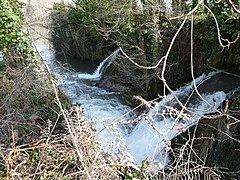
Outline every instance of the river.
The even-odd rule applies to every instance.
[[[223,71],[216,71],[207,75],[203,75],[195,79],[196,86],[199,86],[199,93],[201,97],[194,90],[194,83],[192,82],[180,88],[154,104],[141,113],[139,120],[135,124],[122,125],[116,122],[129,122],[137,117],[137,113],[132,111],[131,107],[124,104],[120,99],[120,92],[111,92],[99,87],[93,86],[91,80],[98,80],[101,76],[102,69],[112,62],[119,52],[118,50],[108,57],[97,67],[90,66],[85,66],[81,64],[73,64],[75,70],[71,70],[64,68],[63,64],[56,60],[52,49],[47,45],[37,45],[37,48],[48,65],[57,77],[57,83],[62,90],[71,98],[73,104],[79,102],[84,109],[83,115],[88,118],[94,120],[96,131],[99,132],[98,138],[101,143],[103,149],[112,153],[117,153],[119,149],[126,152],[128,160],[139,165],[141,164],[142,160],[146,159],[150,162],[154,162],[160,168],[169,162],[167,153],[168,151],[169,142],[172,138],[179,134],[198,122],[199,119],[202,115],[215,112],[222,113],[218,109],[226,98],[229,98],[234,92],[239,90],[240,84],[240,78],[225,74]],[[188,108],[182,108],[176,100],[177,96]],[[231,82],[231,84],[226,83]]]

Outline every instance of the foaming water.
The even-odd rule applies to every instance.
[[[117,48],[112,54],[102,61],[93,74],[79,73],[78,74],[78,78],[81,79],[88,79],[99,80],[106,69],[106,68],[110,66],[110,65],[116,58],[120,50],[120,48]]]
[[[99,79],[104,70],[116,57],[119,51],[119,49],[116,50],[100,64],[93,74],[86,74],[79,72],[73,72],[66,69],[62,67],[60,63],[56,61],[53,50],[45,45],[38,45],[37,48],[41,55],[48,65],[51,70],[53,71],[57,78],[57,83],[60,88],[71,98],[73,104],[80,103],[84,110],[83,115],[88,118],[94,121],[96,130],[100,132],[99,135],[99,139],[101,142],[104,149],[108,149],[107,148],[114,140],[116,144],[116,136],[121,137],[127,133],[127,129],[117,126],[113,126],[113,122],[119,120],[126,121],[134,116],[134,113],[128,113],[131,109],[129,106],[125,105],[120,101],[118,97],[119,93],[114,92],[110,92],[98,87],[89,85],[83,82],[87,79],[94,80]]]
[[[187,108],[192,110],[191,112],[187,112],[187,111],[181,108],[175,108],[178,104],[174,97],[175,96],[182,100],[189,96],[194,90],[192,82],[182,87],[175,91],[174,90],[174,95],[170,94],[159,102],[145,114],[145,118],[140,121],[134,129],[131,134],[128,135],[127,140],[127,144],[129,149],[129,153],[135,156],[137,164],[141,164],[142,159],[146,159],[151,162],[156,162],[157,166],[162,167],[168,163],[169,161],[167,153],[168,149],[167,148],[170,141],[174,137],[187,129],[198,122],[199,118],[204,114],[215,112],[216,110],[226,98],[226,94],[222,91],[216,92],[212,94],[202,94],[202,98],[207,100],[208,102],[201,100],[199,102],[192,104],[191,102],[191,98],[189,98],[189,104]],[[213,76],[221,72],[222,71],[218,71],[207,75],[203,75],[195,79],[195,83],[199,85],[202,82],[209,79]],[[214,106],[211,110],[210,108]]]
[[[84,110],[84,116],[95,121],[96,129],[99,133],[99,139],[104,149],[108,149],[110,144],[116,144],[115,148],[125,146],[125,150],[131,160],[139,165],[145,159],[156,164],[160,168],[168,163],[168,158],[167,154],[168,142],[174,137],[198,122],[199,119],[202,115],[218,111],[216,110],[226,98],[231,95],[233,91],[228,89],[222,89],[215,85],[215,89],[210,87],[212,81],[218,82],[217,76],[222,75],[222,71],[213,72],[207,75],[203,75],[195,79],[195,84],[200,88],[201,99],[195,91],[193,82],[190,83],[180,88],[158,102],[152,107],[143,112],[140,120],[133,128],[130,124],[132,130],[125,126],[120,126],[112,122],[123,121],[128,121],[137,115],[130,112],[131,108],[123,104],[118,97],[118,93],[107,91],[101,88],[89,85],[83,82],[83,79],[99,79],[105,68],[115,59],[119,52],[119,49],[116,50],[100,64],[93,74],[86,74],[79,72],[72,72],[64,69],[60,64],[55,61],[53,51],[45,45],[37,47],[41,52],[41,54],[49,66],[58,78],[57,82],[61,89],[71,97],[73,103],[81,103]],[[176,96],[184,104],[180,105],[176,99]],[[232,89],[239,90],[236,79],[236,86]]]

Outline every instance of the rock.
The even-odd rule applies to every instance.
[[[91,86],[97,86],[98,88],[99,84],[99,81],[97,80],[92,80],[91,82]]]

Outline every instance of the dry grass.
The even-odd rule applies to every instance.
[[[68,98],[62,94],[59,90],[52,86],[51,81],[53,78],[46,70],[44,66],[39,60],[21,69],[6,66],[4,75],[0,80],[0,120],[0,178],[11,179],[119,179],[117,161],[111,156],[100,150],[100,146],[97,140],[93,122],[82,117],[82,109],[78,106],[74,106],[70,107]],[[64,112],[59,108],[54,91],[56,91],[58,97],[61,101],[61,105],[64,109]],[[74,134],[69,132],[69,124]],[[68,125],[63,117],[63,113],[67,119]],[[80,159],[78,152],[82,153]]]
[[[175,155],[174,162],[167,167],[161,172],[145,162],[142,167],[127,166],[127,159],[122,159],[126,153],[121,148],[118,155],[111,155],[103,152],[97,139],[97,134],[92,121],[83,117],[82,114],[83,109],[79,106],[71,106],[67,97],[62,94],[57,87],[52,84],[54,78],[47,70],[41,61],[36,61],[23,68],[6,66],[4,75],[0,80],[0,144],[0,178],[11,179],[133,179],[133,177],[140,179],[210,179],[220,179],[220,176],[212,169],[205,166],[205,161],[198,157],[197,153],[193,148],[192,141],[197,139],[187,139],[186,143],[178,149],[180,153]],[[142,105],[147,105],[151,102],[143,101]],[[202,163],[196,162],[197,157]],[[61,105],[61,109],[58,100],[59,98]],[[173,149],[168,150],[173,152]]]
[[[124,149],[119,148],[117,152],[119,154],[111,155],[103,152],[97,139],[97,133],[91,120],[87,119],[82,116],[82,108],[79,106],[71,106],[68,99],[53,83],[54,78],[47,69],[42,61],[35,61],[26,67],[22,68],[6,66],[4,76],[0,80],[0,119],[0,178],[11,179],[133,179],[133,177],[140,179],[183,179],[189,177],[193,179],[206,176],[212,178],[219,179],[218,174],[201,164],[193,161],[180,155],[175,159],[176,163],[168,167],[162,172],[145,162],[141,167],[127,166],[128,158]],[[179,150],[187,157],[188,151],[187,146],[182,146]],[[113,134],[115,129],[108,128]]]
[[[51,127],[45,128],[38,141],[34,142],[34,143],[22,145],[15,147],[13,142],[13,147],[5,151],[2,157],[6,166],[6,175],[9,179],[13,179],[17,178],[22,179],[36,179],[34,178],[43,179],[47,178],[54,179],[118,179],[118,176],[116,166],[112,161],[110,156],[100,151],[92,129],[92,124],[88,121],[76,126],[79,141],[78,142],[84,154],[83,161],[80,160],[72,141],[71,136],[67,133],[62,133],[55,135],[50,135],[50,131]]]
[[[68,98],[53,84],[54,78],[48,70],[42,61],[35,61],[26,67],[19,67],[6,64],[5,71],[0,78],[0,175],[0,179],[98,179],[119,179],[119,169],[123,164],[119,165],[118,159],[102,151],[99,144],[93,122],[82,117],[82,112],[81,107],[71,106]],[[46,40],[48,36],[48,29],[46,29],[48,22],[48,15],[54,2],[61,2],[60,0],[42,1],[27,1],[23,0],[27,5],[24,10],[25,20],[25,27],[35,40]],[[15,59],[11,56],[10,59]]]
[[[70,106],[67,97],[62,94],[52,83],[53,78],[41,61],[37,61],[23,68],[6,66],[3,77],[0,76],[0,179],[133,179],[133,177],[140,179],[149,179],[153,175],[152,179],[219,179],[219,175],[210,168],[205,167],[204,163],[197,163],[188,157],[190,151],[192,156],[197,157],[196,153],[192,148],[191,139],[184,145],[178,149],[180,153],[175,155],[175,162],[167,167],[162,172],[143,164],[143,167],[129,167],[117,158],[102,151],[99,144],[93,122],[83,117],[81,107],[77,106]],[[60,103],[56,100],[60,98]],[[41,9],[38,10],[42,14]],[[120,153],[126,153],[121,151]]]

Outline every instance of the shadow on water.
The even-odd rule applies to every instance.
[[[77,72],[88,73],[93,73],[95,69],[96,69],[99,64],[99,62],[90,61],[89,59],[89,61],[85,60],[87,61],[82,61],[76,58],[75,58],[68,56],[67,56],[60,55],[56,57],[57,61],[58,61],[67,66],[68,68],[73,70]]]
[[[192,91],[185,93],[181,93],[177,95],[182,104],[184,104],[188,107],[189,106],[195,105],[202,101],[201,97],[198,94],[199,93],[201,95],[213,94],[217,92],[222,92],[226,94],[227,98],[237,91],[239,91],[240,85],[240,70],[238,69],[228,69],[224,71],[219,71],[213,75],[197,83],[196,84],[198,93],[197,93],[193,86],[192,87]],[[170,104],[179,110],[182,108],[178,102],[174,99]]]
[[[238,90],[240,86],[240,70],[233,69],[229,69],[225,71],[218,74],[217,74],[204,82],[198,87],[198,91],[201,95],[204,94],[213,94],[214,92],[221,91],[229,95],[232,95],[228,93],[234,93],[234,90]],[[196,91],[191,98],[189,102],[190,103],[195,104],[200,102],[201,100],[201,98],[197,95]]]

